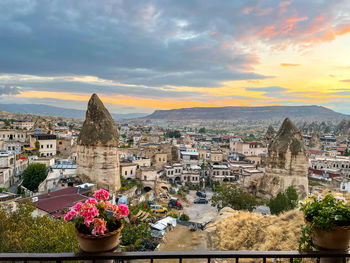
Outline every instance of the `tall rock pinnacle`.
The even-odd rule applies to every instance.
[[[301,152],[307,152],[307,150],[304,143],[302,139],[302,136],[299,130],[292,121],[288,118],[286,118],[283,122],[275,138],[274,138],[269,146],[269,153],[272,152],[285,153],[289,149],[293,156]]]
[[[303,141],[300,131],[289,118],[286,118],[279,129],[278,133],[268,146],[268,154],[266,160],[265,174],[261,179],[257,190],[265,197],[269,197],[276,196],[279,192],[283,192],[290,186],[295,187],[301,197],[305,197],[308,192],[308,151]]]
[[[86,113],[86,118],[81,131],[78,138],[78,144],[88,146],[113,146],[117,147],[119,142],[119,137],[117,129],[115,125],[112,117],[99,98],[96,94],[93,94],[90,99],[88,103],[88,107]]]
[[[77,151],[78,156],[77,161],[77,174],[83,181],[96,184],[98,188],[103,188],[114,193],[120,189],[120,172],[118,148],[117,148],[119,139],[118,132],[113,120],[110,114],[96,94],[93,94],[88,103],[88,108],[86,114],[86,118],[78,138]]]
[[[268,145],[271,142],[274,137],[276,133],[273,127],[271,126],[273,125],[269,125],[269,126],[265,135],[265,141]]]

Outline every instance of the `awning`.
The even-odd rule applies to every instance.
[[[36,149],[35,147],[24,147],[23,149],[27,151],[32,151]]]

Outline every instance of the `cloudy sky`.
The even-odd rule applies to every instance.
[[[155,109],[164,109],[205,106],[322,105],[343,113],[350,113],[350,0],[331,1],[327,0],[272,1],[266,0],[176,0],[142,1],[124,0],[97,0],[93,1],[69,0],[0,0],[0,103],[38,103],[77,109],[84,109],[91,93],[97,93],[113,113],[151,112]]]

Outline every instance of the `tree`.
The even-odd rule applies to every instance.
[[[132,225],[131,223],[125,222],[124,221],[124,226],[121,232],[121,236],[120,241],[122,246],[125,246],[124,250],[127,251],[136,251],[145,250],[150,242],[151,238],[151,232],[150,234],[149,224],[145,222],[143,222],[138,225]]]
[[[278,195],[274,198],[271,198],[268,204],[269,207],[272,214],[278,215],[279,214],[282,212],[289,210],[288,207],[289,209],[288,199],[284,193],[281,192],[277,194]]]
[[[243,191],[236,186],[231,184],[227,184],[225,185],[219,185],[215,188],[215,192],[216,192],[213,196],[211,200],[212,202],[212,206],[216,206],[218,209],[222,209],[224,207],[230,207],[236,210],[245,210],[252,211],[257,204],[257,202],[254,196]]]
[[[39,157],[40,151],[40,143],[37,139],[37,141],[35,141],[35,150],[32,152]]]
[[[177,130],[173,131],[167,131],[165,135],[166,137],[171,138],[179,138],[181,137],[181,133]]]
[[[288,199],[289,209],[293,209],[297,206],[298,200],[298,195],[296,190],[293,186],[289,186],[286,191],[286,195]]]
[[[203,127],[199,129],[199,133],[206,133],[206,131],[205,127]]]
[[[45,180],[46,176],[46,166],[43,164],[37,163],[33,163],[28,166],[24,171],[22,175],[23,181],[23,186],[32,191],[36,191],[37,190],[40,183]]]
[[[298,199],[298,195],[294,187],[290,186],[291,187],[288,187],[285,193],[280,192],[276,197],[270,199],[268,203],[271,213],[277,215],[281,213],[295,208],[297,204]]]
[[[65,222],[63,219],[55,220],[47,216],[41,216],[33,217],[32,214],[35,208],[30,202],[26,204],[18,204],[17,210],[9,212],[5,207],[0,207],[0,253],[48,253],[71,252],[78,252],[78,243],[74,228],[76,228],[72,222]]]

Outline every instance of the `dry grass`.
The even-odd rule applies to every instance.
[[[304,223],[303,214],[297,210],[293,210],[277,216],[265,216],[260,214],[241,211],[235,211],[226,217],[211,224],[207,227],[215,230],[209,232],[210,238],[213,243],[213,248],[219,250],[253,250],[258,251],[281,250],[298,250],[298,241],[301,233],[300,228]],[[255,261],[250,260],[249,260],[243,262],[253,262]]]

